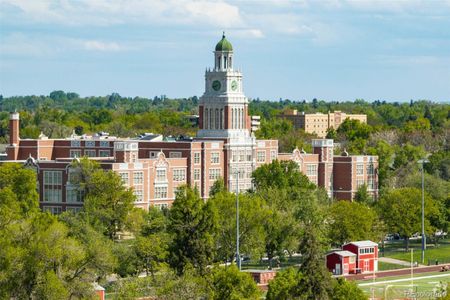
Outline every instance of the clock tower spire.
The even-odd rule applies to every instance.
[[[234,69],[233,64],[234,61],[232,44],[226,38],[224,32],[221,40],[216,44],[214,52],[214,68],[205,70],[205,91],[199,102],[199,121],[200,129],[197,136],[204,138],[213,138],[250,137],[250,121],[247,115],[248,111],[248,100],[243,93],[242,84],[242,75],[240,71]]]

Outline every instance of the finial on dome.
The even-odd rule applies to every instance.
[[[225,38],[225,31],[223,31],[223,35],[222,38]]]

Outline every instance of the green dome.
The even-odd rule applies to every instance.
[[[215,51],[233,51],[233,48],[230,42],[225,38],[225,34],[223,34],[222,38],[217,44],[215,48]]]

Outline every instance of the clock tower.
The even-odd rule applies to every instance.
[[[217,43],[214,53],[214,68],[205,70],[205,91],[199,102],[199,125],[200,129],[197,136],[201,138],[226,138],[250,136],[250,122],[248,116],[248,100],[243,93],[242,80],[242,76],[241,72],[233,67],[234,58],[233,53],[233,48],[230,42],[226,38],[224,33],[222,39]]]
[[[224,172],[223,176],[228,190],[233,191],[243,191],[252,187],[251,175],[256,166],[256,138],[251,134],[250,127],[250,119],[248,116],[248,100],[243,93],[242,76],[241,72],[233,67],[234,59],[233,47],[223,34],[222,39],[217,43],[214,53],[214,68],[205,70],[205,91],[199,102],[199,125],[200,129],[197,134],[198,139],[217,140],[219,139],[224,141]]]

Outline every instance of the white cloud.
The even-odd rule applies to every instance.
[[[264,37],[264,33],[261,30],[257,29],[236,29],[229,31],[230,33],[233,37],[246,38],[262,38]]]
[[[59,1],[55,0],[1,0],[2,5],[18,8],[27,18],[37,22],[54,23],[68,25],[105,25],[129,22],[156,24],[205,24],[218,27],[231,27],[242,26],[243,22],[240,14],[239,7],[222,1],[209,1],[203,0],[199,1],[179,0],[83,0],[76,1],[64,0]],[[4,17],[8,17],[7,13],[3,13]]]
[[[95,40],[89,40],[81,42],[83,45],[85,50],[102,51],[119,51],[124,49],[115,42],[106,42]]]

